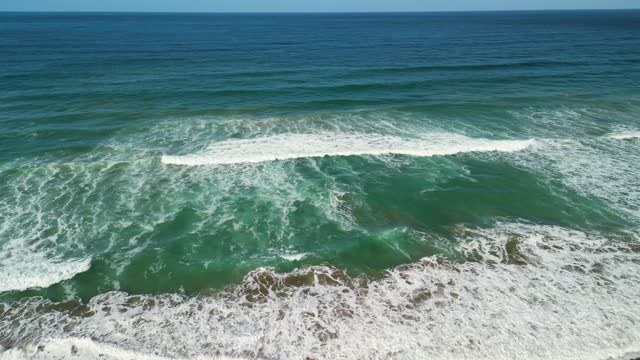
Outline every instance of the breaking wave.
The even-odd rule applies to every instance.
[[[634,139],[640,138],[640,131],[629,131],[627,132],[621,132],[612,134],[609,136],[610,138],[623,140]]]
[[[494,140],[470,137],[449,133],[432,133],[419,138],[408,139],[390,135],[322,132],[314,134],[302,134],[292,133],[246,139],[232,139],[213,143],[202,153],[181,156],[163,155],[161,161],[166,164],[185,165],[201,165],[251,163],[301,158],[332,156],[384,155],[395,154],[423,157],[450,155],[469,152],[511,152],[524,150],[532,144],[534,140]]]
[[[0,339],[8,354],[29,351],[46,359],[59,354],[63,359],[81,351],[90,359],[93,353],[75,343],[77,338],[88,339],[110,346],[116,343],[124,355],[131,351],[163,357],[233,356],[243,358],[297,359],[301,358],[508,359],[606,359],[640,351],[640,299],[637,295],[637,285],[640,281],[640,251],[637,234],[621,233],[615,239],[559,227],[507,223],[491,228],[459,228],[460,251],[466,260],[462,262],[435,256],[390,270],[380,278],[352,276],[341,270],[325,266],[309,267],[285,274],[263,267],[249,273],[240,285],[218,292],[189,297],[181,295],[133,296],[118,291],[97,296],[86,305],[76,301],[56,303],[34,298],[0,310]],[[73,339],[52,344],[48,339]]]
[[[18,291],[36,287],[45,288],[49,286],[72,278],[78,274],[89,270],[91,262],[91,258],[76,260],[64,260],[56,261],[37,254],[31,254],[28,258],[24,258],[9,262],[0,260],[0,292],[9,291]]]

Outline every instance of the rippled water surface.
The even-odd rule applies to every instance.
[[[386,14],[50,14],[0,13],[0,359],[49,358],[151,359],[231,357],[245,359],[590,359],[631,358],[640,353],[640,11],[533,12]]]

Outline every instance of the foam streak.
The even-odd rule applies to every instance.
[[[532,144],[534,140],[494,140],[468,137],[449,133],[432,133],[419,138],[409,139],[393,136],[374,134],[336,133],[325,132],[314,134],[285,134],[248,139],[236,139],[226,140],[212,144],[203,153],[180,156],[163,155],[161,161],[166,164],[185,165],[195,166],[199,165],[253,163],[280,160],[329,156],[351,156],[396,154],[422,157],[450,155],[471,152],[490,152],[494,151],[509,152],[524,150]]]

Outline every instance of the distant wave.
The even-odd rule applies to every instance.
[[[433,133],[410,139],[394,136],[375,134],[341,133],[324,132],[315,134],[285,134],[247,139],[231,139],[211,144],[203,153],[179,156],[163,155],[161,161],[166,164],[185,165],[193,166],[198,165],[252,163],[289,159],[334,156],[383,155],[396,154],[422,157],[450,155],[471,152],[511,152],[524,150],[532,144],[535,140],[494,140],[468,137],[450,133]]]
[[[425,65],[394,67],[372,68],[359,69],[355,71],[361,72],[376,71],[377,73],[382,72],[394,73],[413,72],[440,71],[453,71],[468,70],[472,71],[477,70],[494,70],[528,68],[538,67],[542,68],[546,68],[554,66],[577,66],[582,64],[580,62],[562,61],[526,61],[522,62],[492,63],[461,64],[453,65],[440,64],[442,65]]]

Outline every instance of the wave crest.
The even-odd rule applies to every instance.
[[[43,256],[32,254],[30,257],[17,260],[9,263],[5,260],[0,262],[0,292],[9,291],[17,291],[26,290],[32,288],[45,288],[49,286],[72,278],[78,274],[89,270],[91,263],[91,258],[76,260],[60,260],[60,261],[48,259]]]
[[[640,138],[640,131],[629,131],[627,132],[620,132],[609,135],[610,138],[621,140],[625,140],[636,139]]]
[[[375,134],[341,133],[322,132],[314,134],[284,134],[246,139],[231,139],[211,144],[203,153],[179,156],[163,155],[161,161],[166,164],[198,166],[199,165],[253,163],[281,160],[330,156],[351,156],[396,154],[423,157],[450,155],[471,152],[511,152],[524,150],[532,144],[534,140],[494,140],[468,137],[450,133],[433,133],[417,138],[404,138],[395,136]]]

